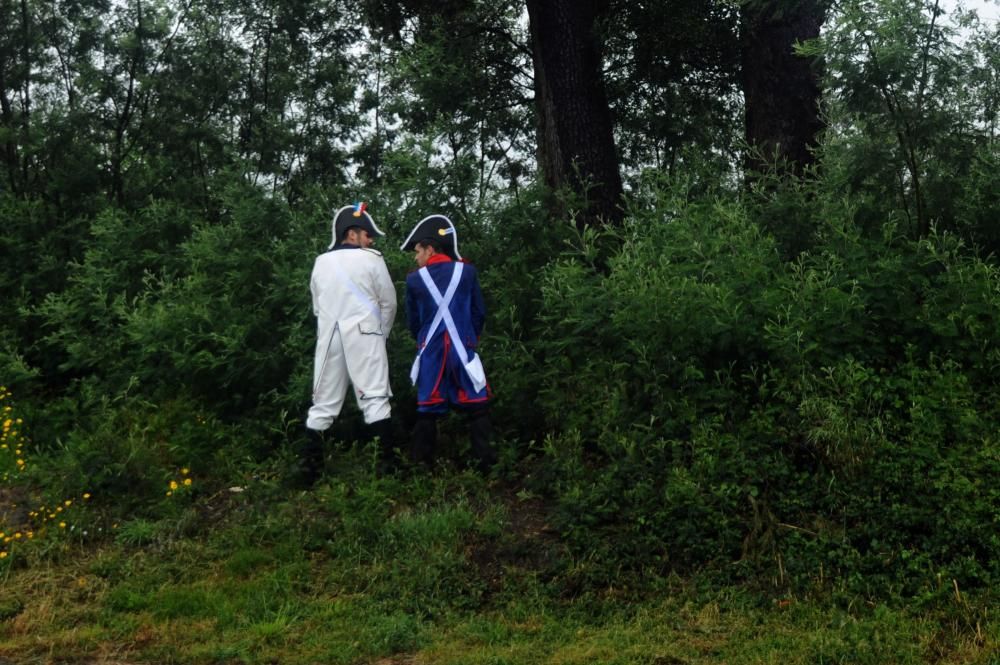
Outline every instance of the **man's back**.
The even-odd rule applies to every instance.
[[[380,253],[372,249],[342,245],[336,249],[321,254],[315,261],[310,284],[312,293],[313,308],[323,334],[323,328],[338,326],[346,333],[356,330],[363,334],[388,334],[393,324],[397,306],[395,290],[387,269]]]
[[[485,318],[485,308],[475,268],[471,264],[465,263],[460,281],[452,299],[449,308],[464,345],[468,348],[475,348],[482,330]],[[421,346],[425,343],[429,327],[437,312],[437,302],[428,290],[417,270],[407,276],[407,310],[408,324],[413,335]],[[450,260],[428,264],[425,268],[441,294],[445,293],[454,271],[456,264]],[[441,335],[445,327],[440,326],[436,333]]]

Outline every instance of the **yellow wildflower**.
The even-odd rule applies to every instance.
[[[86,500],[90,498],[91,496],[92,495],[88,492],[89,493],[84,493],[82,496],[82,498]]]
[[[62,528],[66,528],[66,523],[61,521],[59,524],[59,527]]]
[[[16,532],[14,536],[15,539],[20,539],[22,538],[22,534],[20,532]]]
[[[167,491],[166,494],[167,498],[168,497],[172,496],[173,491]]]
[[[171,480],[169,485],[171,490],[175,490],[178,489],[178,484],[175,480]]]
[[[190,478],[186,478],[185,480],[184,478],[183,484],[186,486],[190,486],[192,483],[192,479]]]
[[[181,474],[184,475],[188,475],[189,473],[189,469],[185,467],[181,469]]]
[[[72,505],[72,500],[65,500],[64,503],[65,506],[68,507]]]
[[[6,558],[8,555],[9,554],[5,551],[0,551],[0,559]]]

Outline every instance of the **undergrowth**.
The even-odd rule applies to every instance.
[[[963,593],[942,579],[940,593],[917,604],[832,595],[821,586],[804,595],[721,585],[710,576],[660,576],[636,587],[627,576],[602,588],[580,588],[577,577],[587,564],[561,542],[550,522],[551,512],[538,498],[501,480],[488,481],[465,471],[380,480],[370,473],[363,448],[340,451],[342,474],[325,479],[313,491],[289,493],[265,475],[241,485],[203,492],[172,517],[124,521],[112,534],[86,542],[64,542],[57,551],[28,550],[2,569],[3,591],[0,601],[0,657],[15,662],[301,663],[422,662],[447,663],[816,663],[987,663],[1000,642],[1000,631],[989,609],[996,596]]]

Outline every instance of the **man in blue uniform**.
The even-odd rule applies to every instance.
[[[465,413],[469,421],[472,452],[476,466],[481,471],[487,471],[496,463],[488,405],[492,396],[481,360],[476,351],[485,320],[486,311],[475,267],[460,258],[456,228],[445,215],[435,214],[425,218],[418,223],[401,247],[405,251],[413,251],[418,268],[407,277],[405,304],[409,329],[417,340],[418,352],[411,370],[411,378],[417,389],[417,419],[410,456],[414,462],[429,465],[433,462],[436,444],[437,419],[452,409]]]

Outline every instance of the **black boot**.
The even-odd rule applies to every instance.
[[[304,488],[310,487],[316,483],[322,475],[324,467],[325,438],[323,432],[311,429],[307,427],[305,439],[300,445],[298,454],[297,465],[294,472],[293,483],[297,486]]]
[[[377,475],[389,475],[397,471],[399,467],[399,461],[396,449],[391,419],[387,418],[370,424],[369,427],[373,437],[379,439],[379,458],[376,469]]]
[[[477,470],[484,474],[488,473],[497,462],[497,457],[492,444],[493,432],[488,409],[482,409],[469,414],[469,422],[470,438],[473,458]]]
[[[429,469],[433,466],[436,449],[437,429],[437,418],[431,414],[418,414],[416,423],[414,427],[410,451],[410,460],[415,465],[422,465]]]

